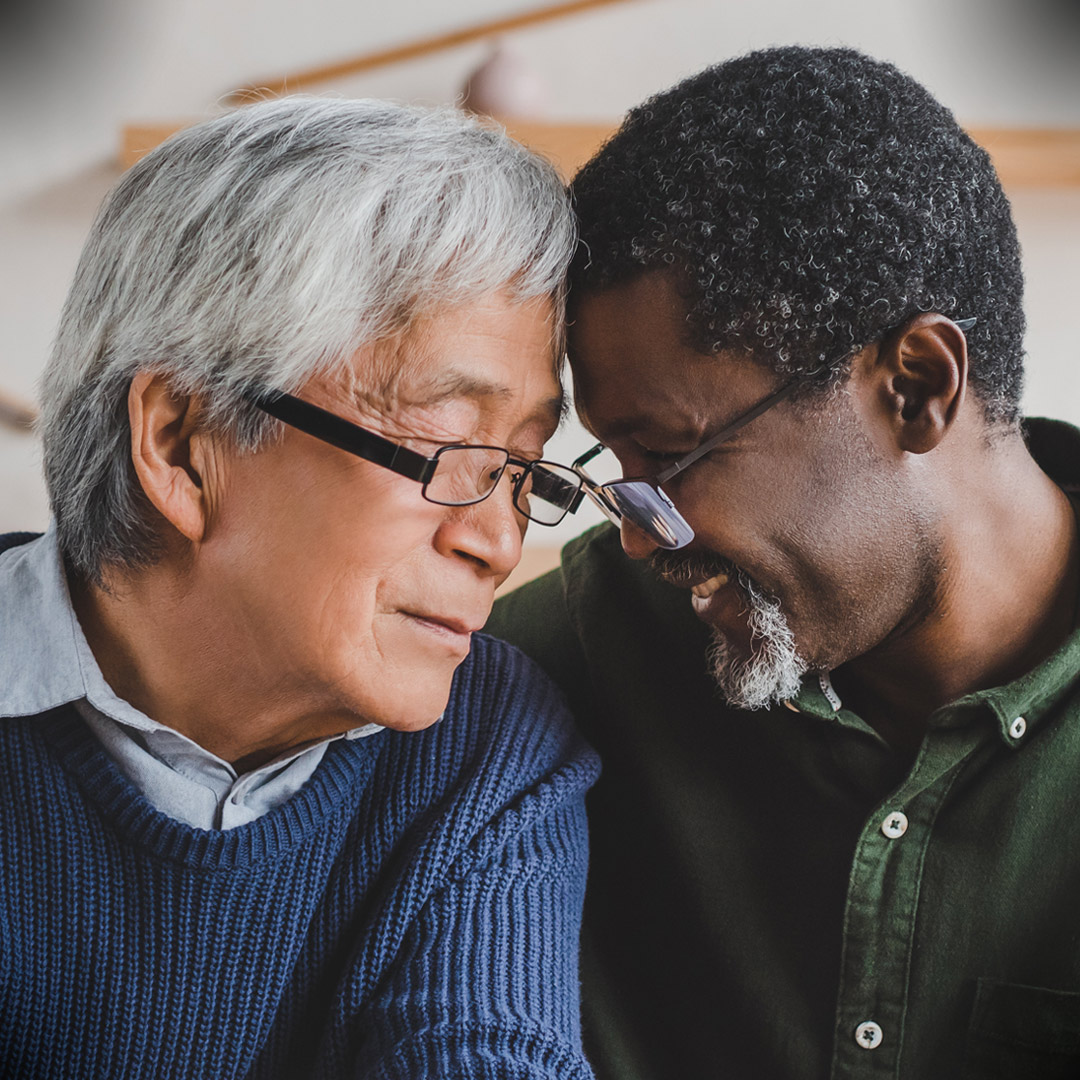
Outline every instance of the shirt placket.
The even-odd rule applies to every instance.
[[[923,866],[936,818],[965,762],[971,757],[986,731],[977,724],[959,728],[931,729],[905,782],[876,808],[864,823],[855,849],[845,907],[842,954],[831,1076],[832,1080],[875,1077],[899,1078],[909,980]]]

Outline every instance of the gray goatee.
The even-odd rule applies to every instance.
[[[734,654],[725,635],[714,628],[708,658],[711,671],[728,703],[734,707],[749,710],[761,709],[791,698],[797,693],[802,678],[809,668],[798,653],[792,632],[777,600],[764,595],[756,585],[743,574],[738,574],[739,585],[746,599],[749,611],[750,657],[738,656]]]

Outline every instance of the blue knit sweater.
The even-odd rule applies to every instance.
[[[129,784],[70,706],[36,717],[0,721],[0,1077],[105,1078],[360,1077],[405,1079],[590,1077],[580,1050],[576,940],[587,867],[583,794],[597,774],[596,758],[577,738],[557,693],[532,664],[508,645],[478,635],[456,678],[444,719],[428,730],[333,744],[313,776],[292,800],[256,821],[224,833],[196,830],[159,813]]]

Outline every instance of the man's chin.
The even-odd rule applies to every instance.
[[[419,731],[430,727],[439,721],[445,711],[449,698],[450,685],[448,681],[445,688],[433,688],[432,692],[413,694],[399,697],[394,701],[381,703],[381,707],[369,711],[367,715],[371,721],[392,730],[403,731]]]
[[[425,657],[418,661],[412,657],[398,657],[396,663],[382,668],[366,667],[337,682],[338,704],[349,716],[349,728],[372,724],[396,731],[419,731],[434,725],[442,717],[449,701],[454,674],[459,664],[456,658],[444,657],[435,664]]]
[[[792,645],[774,642],[764,643],[757,637],[749,652],[732,641],[722,632],[713,628],[708,658],[710,671],[727,703],[732,707],[752,711],[766,708],[794,697],[808,668]]]

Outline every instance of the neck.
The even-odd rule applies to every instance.
[[[312,695],[299,694],[286,675],[287,666],[260,649],[257,628],[243,623],[243,613],[230,610],[192,582],[189,570],[179,561],[166,560],[147,570],[109,578],[106,589],[71,581],[72,600],[85,636],[107,682],[117,695],[153,719],[181,733],[243,772],[267,762],[283,753],[351,728],[359,719]]]
[[[955,510],[947,516],[941,573],[929,602],[875,648],[838,669],[842,696],[897,750],[913,753],[920,745],[930,713],[963,695],[1013,681],[1050,655],[1074,628],[1078,583],[1077,520],[1068,498],[1035,464],[1018,436],[989,452],[982,471],[966,467],[949,502]]]

